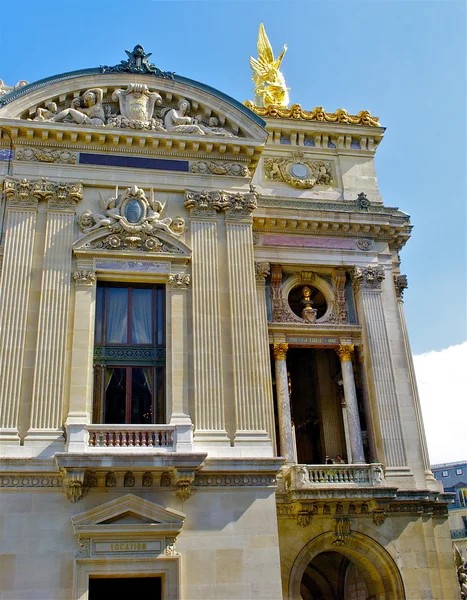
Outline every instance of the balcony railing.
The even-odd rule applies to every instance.
[[[175,446],[175,433],[176,427],[168,425],[104,425],[87,425],[86,428],[89,434],[88,446],[89,450],[98,449],[110,449],[114,450],[121,449],[129,450],[133,449],[138,450],[151,449],[158,450],[173,451]]]
[[[353,487],[357,486],[370,487],[382,485],[384,481],[384,471],[382,465],[378,463],[371,464],[360,464],[306,465],[297,465],[290,468],[285,478],[285,483],[286,489],[311,489],[316,487],[325,486],[339,487],[349,486]]]
[[[452,539],[456,539],[467,538],[467,529],[465,528],[461,528],[459,529],[455,529],[451,530],[451,537]]]

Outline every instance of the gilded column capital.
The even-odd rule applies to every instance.
[[[374,266],[370,265],[367,267],[361,267],[355,266],[351,274],[352,284],[355,291],[361,290],[368,291],[381,291],[382,283],[385,277],[384,267],[378,265]]]
[[[277,360],[286,360],[286,356],[288,349],[288,343],[279,343],[277,344],[273,344],[273,351],[274,359]]]
[[[48,199],[48,203],[47,208],[54,210],[70,210],[74,211],[77,203],[81,201],[83,197],[83,190],[82,183],[56,183],[54,186],[54,193],[52,197]]]
[[[265,286],[266,277],[270,274],[270,262],[255,262],[255,274],[256,282],[258,286]]]
[[[395,288],[397,298],[401,301],[403,300],[403,296],[404,290],[408,288],[408,283],[407,276],[405,275],[395,275],[394,273],[393,277]]]
[[[252,222],[251,213],[252,215],[253,210],[257,208],[257,203],[258,195],[253,186],[250,186],[250,192],[246,193],[239,193],[227,195],[227,203],[223,208],[226,216],[226,220],[231,221],[245,221]]]
[[[96,274],[93,270],[78,269],[73,272],[73,278],[76,285],[81,285],[92,286],[96,279]]]
[[[33,194],[33,183],[25,178],[21,180],[7,179],[4,180],[3,187],[6,198],[7,206],[14,208],[32,208],[36,209],[38,204],[39,198],[37,194]]]
[[[339,344],[338,348],[336,350],[337,355],[338,355],[341,362],[350,361],[352,360],[352,354],[354,351],[354,344]]]
[[[171,274],[168,275],[168,285],[173,289],[186,289],[190,285],[191,279],[191,275],[184,273]]]

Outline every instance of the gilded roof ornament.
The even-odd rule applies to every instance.
[[[265,31],[263,23],[261,23],[259,29],[257,45],[258,55],[257,60],[250,56],[250,66],[253,72],[252,77],[255,84],[254,92],[255,96],[254,102],[259,107],[263,107],[278,106],[286,108],[289,102],[288,88],[286,86],[284,76],[279,70],[283,58],[287,49],[286,44],[277,59],[275,59],[271,45]]]
[[[365,110],[360,111],[357,115],[351,115],[344,109],[339,109],[332,113],[328,113],[321,107],[316,107],[309,111],[303,110],[300,104],[293,104],[290,108],[274,105],[262,106],[256,105],[250,101],[245,101],[245,106],[261,117],[268,117],[285,118],[310,121],[316,121],[380,127],[379,118],[371,115],[369,111]]]
[[[129,60],[122,60],[119,65],[111,66],[101,66],[103,73],[111,73],[126,72],[138,74],[152,74],[158,77],[169,79],[174,79],[174,73],[170,72],[165,72],[161,70],[148,60],[152,53],[147,54],[141,45],[136,45],[132,52],[125,50]]]

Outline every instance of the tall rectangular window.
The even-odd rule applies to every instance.
[[[97,286],[94,354],[94,399],[93,422],[111,424],[144,424],[163,423],[165,419],[165,297],[165,287],[161,285],[148,286],[136,284],[129,286],[112,283],[102,283]]]

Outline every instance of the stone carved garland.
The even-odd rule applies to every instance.
[[[248,177],[252,174],[247,166],[236,163],[216,161],[200,161],[192,164],[190,169],[192,173],[223,175],[228,175],[242,177]]]
[[[77,164],[77,154],[69,152],[65,150],[46,150],[26,148],[22,149],[21,148],[16,151],[16,160],[20,161],[35,162],[41,162],[63,164]]]
[[[142,250],[157,252],[179,252],[176,248],[166,243],[157,236],[158,233],[165,233],[178,239],[185,231],[185,223],[183,217],[176,217],[172,219],[168,217],[162,218],[161,214],[165,206],[155,199],[152,189],[148,199],[143,189],[134,185],[120,194],[117,186],[115,195],[107,199],[100,197],[101,211],[97,213],[86,210],[78,216],[78,225],[83,233],[88,234],[98,230],[107,230],[109,234],[106,238],[97,242],[91,242],[92,247],[96,247],[115,250],[122,249]]]
[[[169,132],[230,138],[239,136],[220,125],[220,118],[210,112],[206,114],[191,115],[191,102],[185,98],[181,99],[176,106],[168,104],[164,105],[162,97],[158,91],[150,90],[146,84],[131,83],[124,89],[116,89],[110,97],[104,97],[104,91],[100,88],[90,88],[71,101],[70,105],[59,110],[57,103],[48,101],[44,106],[37,108],[33,121],[68,123],[87,126],[121,128],[162,132]]]
[[[331,163],[328,161],[317,161],[305,160],[303,152],[297,152],[292,154],[290,159],[270,158],[266,158],[264,165],[266,179],[280,181],[284,182],[298,189],[310,189],[317,185],[333,185]],[[299,166],[303,167],[301,169],[303,176],[295,174],[294,170]]]

